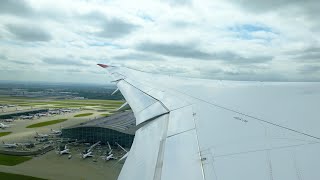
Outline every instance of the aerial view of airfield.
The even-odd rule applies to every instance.
[[[320,180],[320,0],[0,0],[0,180],[117,180],[304,180]]]
[[[1,141],[0,152],[0,179],[23,179],[23,178],[38,179],[116,179],[124,162],[118,161],[127,151],[132,142],[133,137],[133,133],[126,130],[131,125],[126,122],[122,122],[117,115],[121,114],[126,117],[132,115],[125,112],[119,113],[119,109],[122,103],[123,105],[122,96],[118,94],[110,95],[116,88],[113,86],[81,85],[55,84],[36,83],[34,84],[24,84],[13,82],[1,82],[0,95],[0,137]]]

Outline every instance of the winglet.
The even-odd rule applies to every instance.
[[[102,64],[96,64],[103,68],[106,68],[110,66],[103,64]]]

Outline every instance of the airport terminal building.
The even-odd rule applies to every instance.
[[[19,119],[20,116],[35,115],[33,114],[42,113],[46,113],[50,110],[48,109],[29,109],[31,110],[26,110],[11,112],[2,113],[0,116],[0,119]]]
[[[62,129],[62,137],[65,138],[75,139],[86,142],[93,143],[100,141],[105,144],[108,142],[112,145],[115,145],[115,141],[124,147],[131,147],[136,129],[136,124],[135,126],[136,121],[132,111],[126,111],[124,112],[118,113],[110,116],[97,119],[88,122]]]

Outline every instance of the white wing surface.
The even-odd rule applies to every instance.
[[[278,180],[320,180],[320,121],[319,117],[320,97],[320,83],[244,82],[181,78],[147,73],[123,67],[104,66],[117,83],[119,89],[132,109],[137,120],[137,125],[141,127],[137,132],[127,159],[119,176],[120,180],[131,179],[148,180],[152,179],[175,180],[182,179],[189,180]]]

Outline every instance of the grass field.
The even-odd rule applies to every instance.
[[[0,137],[5,136],[13,132],[0,132]]]
[[[58,120],[54,120],[43,122],[38,123],[27,126],[26,128],[35,128],[39,127],[48,126],[54,124],[60,123],[65,121],[69,119],[56,119]]]
[[[6,155],[0,154],[0,165],[12,166],[22,163],[31,159],[32,159],[31,157],[21,156],[16,156]],[[1,177],[0,179],[2,179]]]
[[[0,179],[3,180],[45,180],[41,178],[31,177],[33,176],[27,176],[23,175],[15,174],[0,172]]]
[[[94,113],[84,113],[82,114],[78,114],[73,117],[83,117],[92,115]]]
[[[107,117],[111,115],[112,114],[99,114],[102,116]]]

